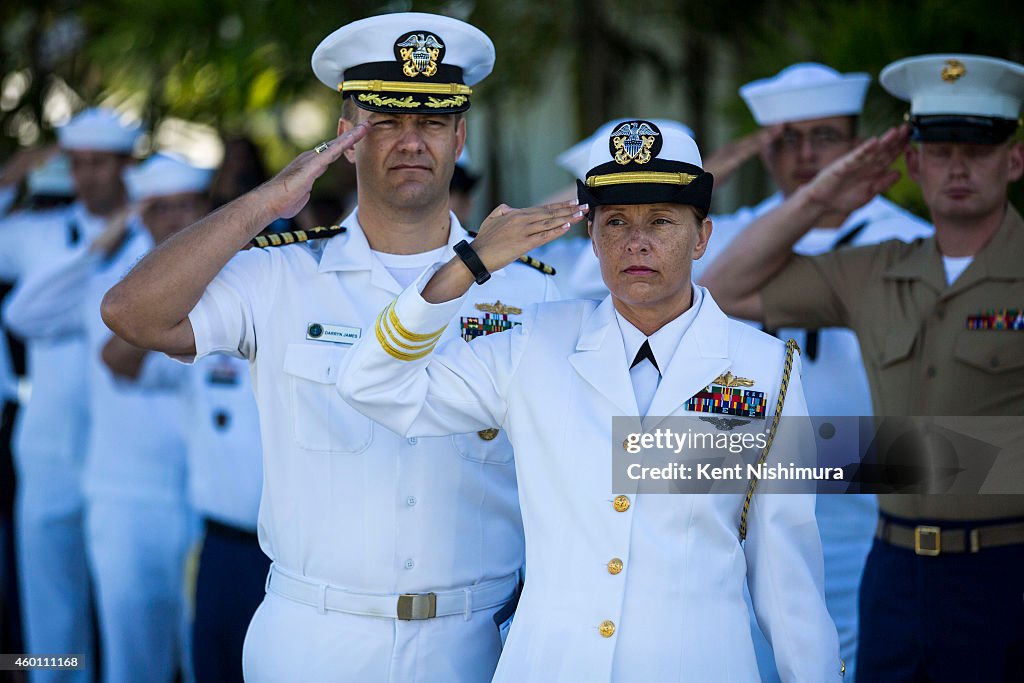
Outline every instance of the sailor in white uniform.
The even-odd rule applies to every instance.
[[[100,302],[105,292],[154,245],[200,217],[207,208],[205,194],[213,173],[159,154],[124,173],[131,199],[140,205],[138,218],[126,218],[127,226],[112,224],[102,235],[55,264],[24,279],[5,309],[5,321],[16,331],[30,338],[55,338],[84,331],[87,340],[86,367],[91,427],[83,483],[87,514],[87,545],[96,594],[103,649],[103,679],[111,683],[128,680],[170,681],[189,658],[185,641],[184,574],[186,553],[196,536],[195,519],[187,500],[186,463],[179,388],[187,368],[159,354],[145,352],[113,337],[100,318]]]
[[[64,680],[91,681],[95,659],[91,592],[85,546],[82,477],[89,431],[86,395],[86,347],[82,331],[27,342],[27,370],[32,394],[15,425],[14,450],[18,482],[16,506],[17,550],[26,650],[37,653],[80,653],[88,665],[75,671],[39,670],[31,672],[32,681]],[[140,130],[122,123],[113,110],[87,109],[57,131],[59,144],[69,157],[78,200],[69,207],[10,216],[0,224],[0,279],[17,280],[29,277],[90,242],[104,230],[109,219],[125,208],[127,199],[120,175],[132,161],[131,154]]]
[[[754,495],[747,515],[742,494],[614,495],[613,416],[621,416],[649,435],[671,417],[721,411],[721,399],[701,400],[704,392],[735,396],[728,387],[751,386],[742,415],[768,430],[775,412],[796,416],[805,413],[797,356],[783,343],[724,316],[707,291],[690,285],[690,261],[702,254],[712,229],[706,218],[712,183],[693,140],[681,132],[634,119],[592,145],[587,179],[578,182],[580,211],[591,208],[589,228],[610,295],[602,301],[565,301],[531,307],[515,330],[464,345],[450,342],[434,350],[471,287],[527,250],[566,232],[571,221],[547,214],[516,220],[500,210],[490,214],[471,250],[420,277],[380,314],[373,329],[350,351],[338,391],[352,405],[401,434],[429,436],[496,424],[508,432],[514,447],[527,547],[527,581],[495,681],[753,681],[758,674],[743,593],[749,583],[758,619],[774,645],[776,663],[786,681],[840,681],[841,672],[837,638],[822,596],[822,559],[811,495]],[[800,420],[789,419],[786,436],[774,446],[777,457],[797,457],[814,443]]]
[[[419,13],[396,13],[358,21],[330,34],[313,53],[313,68],[322,82],[344,94],[338,138],[301,155],[276,178],[220,209],[142,261],[104,300],[104,317],[115,331],[135,343],[185,357],[224,353],[248,360],[259,407],[264,459],[264,484],[258,530],[261,545],[273,562],[264,600],[249,626],[243,658],[246,680],[485,681],[492,676],[502,646],[495,618],[515,595],[523,560],[522,532],[510,443],[494,424],[439,438],[401,438],[349,407],[333,389],[353,341],[371,332],[378,312],[429,265],[447,258],[469,237],[449,209],[449,182],[464,140],[471,87],[491,72],[494,45],[480,30],[454,19]],[[359,206],[335,229],[266,240],[283,246],[235,253],[269,223],[301,209],[316,178],[343,155],[356,166]],[[461,313],[460,336],[471,339],[514,326],[528,304],[558,298],[551,277],[518,263],[476,291]]]

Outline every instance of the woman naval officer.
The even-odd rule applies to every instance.
[[[610,481],[613,416],[632,415],[638,429],[651,433],[664,416],[686,416],[714,410],[696,395],[712,385],[729,386],[741,378],[764,394],[760,408],[743,414],[767,427],[780,391],[786,393],[781,415],[806,415],[797,358],[778,340],[725,317],[706,289],[691,284],[691,262],[703,254],[713,227],[707,217],[713,180],[702,168],[698,147],[687,134],[643,120],[624,121],[592,146],[586,180],[578,183],[579,209],[569,220],[551,206],[517,210],[502,205],[489,215],[473,245],[460,244],[451,262],[429,269],[380,314],[374,331],[352,348],[339,392],[351,405],[400,434],[433,435],[501,427],[513,443],[526,539],[528,578],[494,681],[565,680],[753,681],[759,679],[743,593],[746,580],[760,625],[772,644],[778,669],[784,681],[828,681],[842,678],[836,631],[824,606],[822,557],[812,495],[756,495],[745,515],[743,494],[614,495]],[[522,324],[505,333],[434,347],[470,287],[526,252],[564,233],[589,210],[588,227],[610,296],[601,301],[566,301],[540,304],[523,312]],[[806,434],[787,446],[805,447]]]

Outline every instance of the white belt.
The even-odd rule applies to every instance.
[[[267,591],[299,603],[315,607],[322,613],[329,610],[356,615],[382,617],[404,620],[420,620],[462,614],[468,618],[472,612],[502,605],[512,598],[518,582],[518,573],[462,588],[438,592],[411,594],[370,594],[348,590],[325,584],[287,572],[275,564],[271,566],[266,583]]]

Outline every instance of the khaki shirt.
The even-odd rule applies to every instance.
[[[947,286],[942,259],[933,238],[907,243],[892,241],[813,256],[795,256],[762,290],[766,326],[849,327],[857,334],[869,380],[876,416],[1024,416],[1024,332],[1017,330],[969,330],[967,318],[988,312],[1024,309],[1024,219],[1010,206],[995,236],[951,286]],[[1024,516],[1024,496],[997,495],[955,496],[880,495],[882,510],[907,518],[972,519]],[[983,491],[998,490],[998,482],[1023,476],[1018,468],[990,472]],[[962,420],[987,442],[993,442],[991,426]],[[1020,449],[1019,436],[1003,431],[994,441]]]

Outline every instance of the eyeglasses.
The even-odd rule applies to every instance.
[[[788,151],[796,151],[803,148],[805,139],[809,141],[811,148],[816,151],[828,150],[848,141],[853,137],[830,127],[820,127],[813,129],[806,134],[793,129],[785,129],[782,134],[775,142],[775,147]]]

